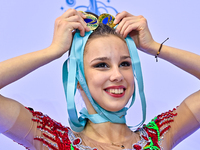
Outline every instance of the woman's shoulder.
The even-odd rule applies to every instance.
[[[148,124],[144,124],[141,128],[137,128],[139,129],[135,132],[140,132],[140,135],[141,141],[133,145],[133,149],[134,148],[137,150],[148,149],[146,150],[155,149],[163,149],[162,144],[162,142],[166,133],[170,130],[171,126],[171,124],[170,123],[174,121],[174,117],[177,116],[176,109],[175,107],[173,110],[170,110],[164,113],[160,114],[152,119]]]
[[[71,149],[71,144],[72,144],[69,138],[71,138],[68,136],[70,132],[72,132],[70,128],[62,125],[62,124],[49,117],[48,115],[43,114],[43,113],[38,111],[34,111],[32,108],[28,107],[27,109],[32,113],[33,117],[32,116],[32,121],[35,123],[37,123],[37,131],[38,129],[41,134],[37,134],[34,138],[35,141],[39,141],[42,142],[45,146],[54,150],[58,150]]]
[[[43,145],[44,146],[50,149],[57,150],[74,150],[85,149],[90,148],[89,147],[81,145],[82,139],[78,137],[75,136],[74,133],[69,127],[65,126],[51,118],[47,115],[45,115],[41,112],[35,111],[31,108],[27,108],[32,114],[33,116],[32,121],[36,123],[37,123],[37,131],[38,129],[41,134],[37,134],[34,138],[35,141],[41,141],[38,143],[42,143]],[[96,150],[96,148],[92,149],[92,148],[89,149],[94,150]]]

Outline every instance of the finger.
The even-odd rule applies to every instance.
[[[119,25],[120,26],[120,30],[119,33],[124,36],[125,34],[127,37],[127,33],[124,33],[126,29],[130,26],[131,26],[131,29],[134,30],[140,31],[142,27],[144,27],[146,23],[146,19],[142,16],[133,16],[131,17],[127,17],[122,20]],[[130,30],[127,31],[131,32]]]
[[[132,15],[125,11],[122,12],[117,14],[114,21],[114,24],[118,24],[124,17],[127,17],[132,16]]]
[[[119,27],[120,28],[119,32],[122,36],[124,33],[124,32],[128,26],[133,25],[141,20],[137,17],[133,16],[131,17],[127,17],[125,18],[120,22]]]
[[[61,17],[66,18],[71,17],[69,16],[79,15],[78,11],[74,9],[69,8],[65,13],[63,13]]]
[[[86,18],[85,14],[80,11],[76,11],[75,14],[80,18],[76,18],[79,19],[75,21],[79,21],[84,27],[87,32],[91,30],[90,29],[87,25],[87,23],[83,20]],[[73,13],[74,9],[73,11],[72,9],[72,15]]]
[[[119,23],[116,29],[116,31],[117,33],[121,33],[122,34],[123,31],[125,31],[123,30],[124,26],[126,24],[127,21],[130,22],[130,19],[131,21],[134,21],[135,18],[135,16],[124,17]],[[122,30],[123,30],[123,31]]]
[[[68,22],[78,22],[82,24],[85,29],[87,26],[86,22],[83,20],[84,19],[76,15],[75,16],[71,16],[71,17],[64,19]]]
[[[83,21],[86,26],[84,26],[86,31],[88,31],[86,32],[90,31],[90,29],[87,25],[87,24],[84,20],[83,19],[85,19],[86,18],[87,18],[85,14],[80,11],[78,11],[79,14],[82,18],[84,18],[82,19]]]
[[[73,25],[74,28],[79,30],[80,31],[80,35],[83,36],[85,35],[85,29],[82,25],[82,24],[78,22],[74,22]]]
[[[85,28],[84,27],[80,22],[74,20],[78,19],[77,18],[76,16],[72,16],[72,17],[64,19],[59,20],[58,18],[58,20],[57,27],[56,25],[55,32],[58,32],[59,29],[61,32],[66,32],[68,34],[72,34],[69,32],[75,31],[73,30],[78,29],[80,32],[81,36],[84,36],[85,32]]]
[[[137,33],[138,29],[142,29],[140,28],[140,24],[138,23],[134,24],[133,26],[133,24],[128,26],[124,31],[122,35],[125,39],[129,33],[135,31],[137,34],[138,32]]]
[[[128,24],[126,24],[127,19],[126,18],[122,19],[122,21],[118,25],[116,29],[116,32],[122,35],[124,30],[124,31]],[[125,24],[126,24],[126,25]]]
[[[124,32],[126,28],[130,25],[134,23],[133,19],[129,17],[130,18],[125,18],[120,22],[118,26],[119,26],[118,30],[121,35],[123,35]]]
[[[85,31],[88,31],[86,32],[90,31],[90,29],[87,25],[87,24],[83,19],[82,17],[75,15],[77,16],[72,16],[66,19],[68,22],[77,22],[82,23],[80,24],[84,27]]]
[[[72,9],[72,10],[67,13],[67,15],[65,15],[64,19],[68,22],[77,22],[81,23],[83,27],[84,27],[86,31],[90,31],[90,30],[87,26],[86,22],[83,20],[82,15],[84,18],[84,15],[80,12],[78,12]],[[69,17],[66,17],[67,16]]]
[[[80,11],[78,11],[79,15],[83,18],[85,19],[87,17]]]

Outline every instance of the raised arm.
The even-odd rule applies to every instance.
[[[152,37],[147,24],[147,20],[142,16],[134,16],[124,11],[124,12],[120,13],[116,16],[115,23],[119,23],[118,28],[117,26],[117,31],[125,37],[129,34],[134,40],[138,49],[142,51],[151,55],[156,56],[161,44],[156,42]],[[188,51],[178,49],[163,45],[160,54],[157,56],[173,64],[200,79],[200,56],[196,54],[192,53]]]
[[[171,127],[170,131],[166,135],[164,139],[163,147],[167,149],[171,149],[177,145],[180,142],[198,129],[200,128],[200,90],[194,93],[186,98],[179,106],[176,111],[178,115],[174,118],[174,122],[170,123]],[[125,37],[129,34],[135,42],[138,49],[148,54],[155,56],[160,48],[161,44],[154,41],[149,30],[146,19],[142,16],[134,16],[126,12],[121,12],[116,17],[115,23],[119,23],[119,24],[116,30]],[[157,56],[173,64],[189,73],[194,76],[200,79],[200,56],[191,52],[163,45],[160,54]]]
[[[51,45],[48,48],[31,53],[20,56],[1,62],[0,63],[0,88],[2,88],[7,85],[21,78],[36,69],[60,57],[70,48],[72,40],[72,31],[75,29],[79,29],[82,36],[84,36],[85,31],[89,31],[89,30],[86,26],[86,24],[83,19],[85,16],[81,13],[80,13],[73,9],[70,9],[63,14],[63,15],[56,19],[55,23],[54,34],[53,40]]]
[[[193,75],[199,79],[200,79],[200,55],[195,54],[191,52],[175,48],[164,45],[163,44],[160,54],[157,56],[173,64],[187,72]],[[160,44],[159,43],[155,43],[155,47],[154,45],[151,50],[153,51],[152,55],[156,55],[159,48],[160,48]]]
[[[38,68],[60,57],[67,52],[70,47],[72,42],[73,32],[76,29],[80,30],[81,37],[85,35],[85,31],[90,31],[83,19],[85,16],[81,13],[73,9],[70,9],[61,16],[56,19],[55,23],[53,40],[51,44],[48,48],[31,53],[20,56],[1,62],[0,63],[0,89],[19,79],[23,77]],[[25,109],[23,105],[16,101],[5,97],[0,95],[0,133],[2,133],[9,137],[18,142],[24,138],[24,135],[27,135],[31,127],[31,120],[32,116],[30,112],[26,109]],[[29,140],[34,137],[30,135]],[[17,128],[17,130],[14,129]],[[13,133],[8,133],[11,132]]]

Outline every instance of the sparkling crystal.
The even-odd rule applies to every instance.
[[[78,138],[73,141],[73,145],[77,145],[80,144],[81,140]]]

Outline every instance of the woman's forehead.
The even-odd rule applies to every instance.
[[[129,54],[128,48],[126,44],[122,39],[118,37],[113,35],[109,35],[109,36],[98,37],[93,39],[89,39],[88,43],[87,43],[85,48],[84,55],[88,54],[89,55],[93,54],[91,55],[97,54],[95,55],[104,54],[108,54],[114,52],[120,52],[122,54],[130,55]]]

